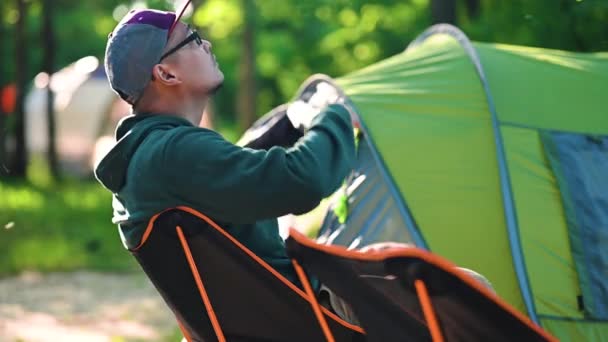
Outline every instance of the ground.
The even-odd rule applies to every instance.
[[[148,341],[178,341],[175,321],[171,313],[146,277],[140,273],[103,273],[79,271],[80,272],[42,274],[29,272],[10,278],[0,278],[0,342],[32,342],[61,341],[65,342],[78,341],[101,342]]]

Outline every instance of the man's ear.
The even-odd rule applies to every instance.
[[[152,72],[154,80],[162,83],[166,85],[176,85],[181,83],[181,81],[173,69],[163,64],[156,64],[153,68]]]

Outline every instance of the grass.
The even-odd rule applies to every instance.
[[[124,271],[137,269],[135,261],[122,246],[116,226],[111,223],[112,210],[110,193],[93,180],[82,181],[68,180],[59,184],[52,183],[41,160],[34,160],[30,166],[27,181],[6,182],[0,183],[0,249],[2,253],[0,260],[0,276],[6,276],[26,270],[44,271],[67,271],[79,269],[85,269],[104,271]]]
[[[34,160],[30,166],[27,181],[9,182],[0,182],[0,250],[2,254],[0,261],[0,277],[12,275],[27,270],[43,272],[66,271],[81,269],[116,272],[140,270],[134,259],[123,247],[116,227],[112,222],[111,194],[94,180],[79,181],[70,179],[58,184],[52,182],[42,160]],[[179,328],[175,327],[163,333],[159,342],[180,341],[182,336]],[[113,336],[110,341],[121,342],[139,342],[121,336]]]

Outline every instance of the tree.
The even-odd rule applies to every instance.
[[[15,110],[15,152],[10,171],[12,176],[23,178],[26,176],[27,163],[28,159],[27,153],[25,131],[25,120],[24,101],[26,89],[27,67],[27,52],[25,32],[25,26],[27,15],[27,5],[25,0],[15,0],[17,9],[18,17],[15,27],[15,50],[16,80],[17,92]]]
[[[6,113],[4,111],[2,100],[2,96],[3,88],[6,82],[5,80],[5,76],[2,69],[0,69],[0,177],[6,173],[6,166],[7,162],[6,157],[6,147],[5,143],[6,135]],[[5,32],[5,26],[3,21],[0,21],[0,42],[4,42]],[[4,49],[5,44],[0,44],[0,49]],[[1,11],[4,8],[0,8]],[[0,55],[4,55],[1,52]]]
[[[433,23],[443,23],[456,24],[456,0],[431,0],[431,9],[432,19]]]
[[[56,145],[56,123],[54,109],[54,95],[51,86],[51,76],[54,72],[55,42],[53,19],[53,6],[51,0],[42,0],[43,25],[41,27],[41,37],[44,45],[43,54],[43,71],[49,75],[49,81],[46,87],[47,100],[46,103],[46,109],[48,128],[48,148],[47,155],[49,167],[52,176],[56,180],[60,178]]]
[[[480,11],[480,4],[479,0],[465,0],[465,4],[467,11],[468,17],[472,19],[476,19],[479,15]]]
[[[255,43],[255,6],[252,0],[243,0],[243,4],[245,11],[244,22],[244,26],[241,44],[241,54],[239,66],[239,84],[237,105],[238,115],[238,124],[241,131],[247,130],[256,118],[256,100],[255,63],[255,53],[254,49]]]

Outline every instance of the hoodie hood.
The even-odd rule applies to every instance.
[[[159,129],[165,130],[181,126],[193,126],[190,122],[182,118],[169,115],[153,115],[139,114],[125,117],[118,124],[115,132],[116,144],[101,160],[95,168],[95,176],[102,185],[113,193],[117,193],[121,190],[125,183],[127,170],[131,159],[142,143],[152,131]]]

